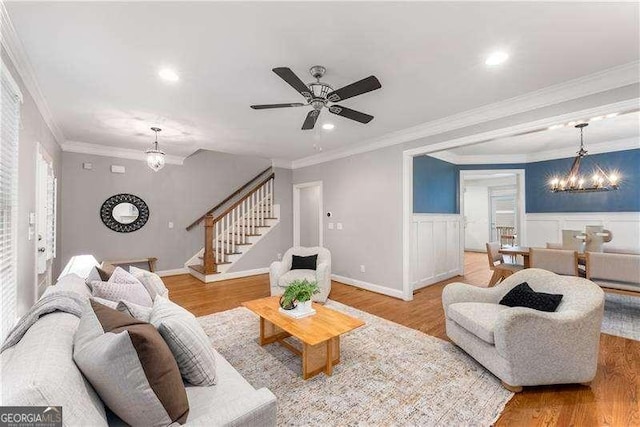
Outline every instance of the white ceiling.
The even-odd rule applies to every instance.
[[[579,145],[579,130],[572,126],[566,126],[558,129],[544,129],[538,132],[515,136],[511,136],[477,144],[468,145],[446,151],[459,156],[537,154],[543,152],[568,148],[578,151]],[[640,148],[640,112],[633,112],[614,117],[590,122],[584,130],[584,140],[587,150],[592,146],[604,143],[610,143],[621,140],[636,139],[636,148]]]
[[[359,142],[640,59],[638,3],[546,3],[306,2],[265,3],[149,2],[5,2],[51,112],[67,140],[144,150],[151,142],[150,126],[161,126],[160,144],[169,154],[186,155],[198,148],[295,160],[315,153],[314,143],[326,150],[348,147]],[[368,126],[323,112],[318,123],[329,121],[337,125],[333,131],[300,131],[307,108],[254,111],[248,105],[259,103],[298,102],[303,98],[270,70],[277,66],[289,66],[305,81],[312,81],[306,70],[316,63],[329,68],[324,80],[336,88],[372,74],[380,79],[383,89],[345,101],[341,104],[376,116]],[[502,66],[491,68],[484,65],[485,56],[498,48],[509,52],[510,60]],[[174,67],[182,78],[177,84],[167,84],[156,77],[160,66]]]

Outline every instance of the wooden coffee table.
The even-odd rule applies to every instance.
[[[306,380],[324,371],[326,375],[332,375],[333,366],[340,362],[340,335],[364,325],[361,320],[315,303],[311,304],[316,311],[315,315],[299,319],[295,319],[279,312],[279,297],[269,297],[241,303],[242,305],[260,316],[260,335],[259,342],[261,346],[277,342],[296,354],[302,357],[302,377]],[[284,340],[289,337],[296,337],[302,344],[302,352]]]

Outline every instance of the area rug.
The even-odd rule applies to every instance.
[[[631,296],[607,292],[605,295],[605,308],[603,322],[601,329],[603,333],[640,341],[640,297]]]
[[[306,381],[301,379],[301,359],[277,343],[262,347],[258,346],[259,318],[244,307],[198,318],[216,348],[243,376],[255,388],[268,387],[278,398],[278,425],[340,426],[351,425],[489,426],[496,420],[513,394],[502,387],[499,380],[453,344],[330,300],[327,306],[362,319],[366,325],[341,337],[341,363],[334,368],[333,375],[327,378],[323,373]]]

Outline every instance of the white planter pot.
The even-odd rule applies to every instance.
[[[312,310],[312,301],[310,300],[308,301],[302,302],[298,302],[298,303],[297,307],[300,312],[308,312]]]

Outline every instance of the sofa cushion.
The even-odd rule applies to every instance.
[[[130,425],[167,426],[173,422],[184,423],[189,412],[188,401],[178,367],[169,348],[153,325],[138,320],[128,315],[91,301],[91,307],[83,314],[74,338],[74,360],[85,376],[96,389],[104,402],[113,412]]]
[[[506,306],[492,303],[462,302],[449,305],[447,311],[447,316],[465,329],[484,341],[490,344],[494,344],[494,325],[501,311],[511,308]]]
[[[67,274],[61,278],[54,286],[49,286],[45,289],[44,294],[50,294],[55,292],[66,291],[75,292],[83,296],[87,297],[91,296],[91,292],[89,288],[86,284],[83,278],[75,274]]]
[[[107,426],[107,421],[104,405],[91,385],[83,376],[73,359],[73,338],[79,322],[79,318],[69,313],[55,312],[42,317],[29,329],[18,343],[1,354],[1,370],[2,404],[20,406],[62,406],[64,426]]]
[[[168,297],[168,290],[164,284],[160,276],[152,272],[132,266],[130,266],[129,271],[132,275],[142,283],[149,293],[153,300],[158,295]]]
[[[499,304],[511,307],[525,307],[540,311],[553,312],[557,309],[562,299],[563,295],[559,294],[554,294],[534,291],[528,284],[527,282],[523,282],[511,289],[501,300]]]
[[[112,275],[98,266],[93,266],[85,280],[87,286],[91,287],[91,283],[94,281],[102,281],[107,282]]]
[[[292,261],[291,270],[301,269],[302,270],[316,270],[318,254],[314,254],[316,255],[304,256],[292,255]]]
[[[286,287],[292,282],[296,280],[303,280],[305,279],[311,282],[316,281],[316,271],[312,270],[302,269],[295,270],[291,270],[284,274],[279,277],[278,282],[279,287]]]

